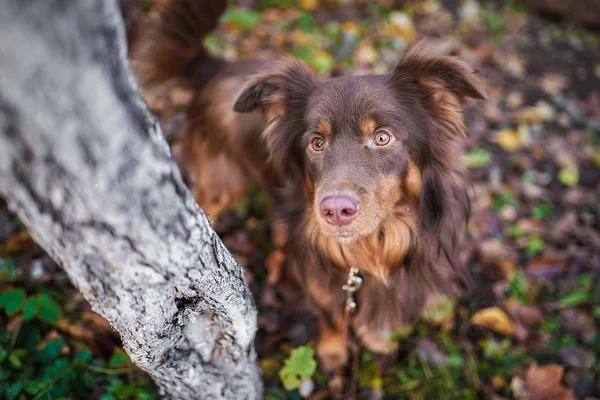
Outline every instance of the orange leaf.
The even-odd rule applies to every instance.
[[[571,389],[565,388],[561,383],[564,371],[563,367],[555,364],[549,364],[541,367],[534,363],[527,370],[525,380],[530,400],[575,400],[575,397]]]
[[[515,333],[515,328],[513,323],[506,313],[501,309],[497,307],[490,307],[481,310],[474,314],[471,319],[472,323],[495,331],[508,336],[513,336]]]

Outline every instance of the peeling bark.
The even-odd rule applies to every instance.
[[[256,309],[242,269],[225,248],[185,186],[158,125],[145,103],[130,72],[126,54],[125,35],[116,1],[4,0],[0,6],[0,191],[40,245],[66,270],[70,278],[91,304],[118,331],[132,360],[154,378],[165,396],[178,399],[207,398],[260,398],[263,391],[252,342],[256,331]]]

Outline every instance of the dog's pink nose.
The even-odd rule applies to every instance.
[[[345,196],[331,196],[323,199],[320,204],[320,211],[323,218],[331,225],[341,226],[349,224],[355,217],[358,210],[358,206],[356,202],[350,198]]]

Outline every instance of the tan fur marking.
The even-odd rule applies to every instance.
[[[464,127],[464,122],[463,113],[461,105],[462,98],[447,89],[445,85],[437,80],[429,78],[421,80],[421,85],[430,95],[429,99],[433,110],[436,112],[436,117],[433,121],[445,128],[439,132],[452,135],[460,137],[466,137],[466,133]],[[447,138],[452,140],[452,137]]]
[[[311,295],[314,301],[321,307],[325,309],[333,309],[333,299],[330,293],[316,280],[312,278],[308,278],[307,287],[308,291]]]
[[[372,118],[368,117],[362,120],[360,124],[361,134],[362,132],[363,136],[368,136],[372,135],[377,127],[377,124]]]
[[[316,132],[318,133],[325,137],[327,137],[331,135],[332,129],[331,123],[328,121],[322,121],[317,124]]]
[[[408,163],[406,179],[405,180],[406,189],[409,195],[415,199],[419,197],[421,193],[422,187],[422,180],[421,173],[418,167],[414,163],[413,161],[409,159]]]

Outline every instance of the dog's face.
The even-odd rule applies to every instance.
[[[334,79],[324,82],[307,99],[305,122],[306,127],[301,139],[305,162],[306,174],[313,192],[310,217],[322,234],[335,237],[339,242],[350,242],[374,232],[395,213],[404,213],[414,207],[415,192],[418,188],[419,173],[410,157],[410,148],[408,144],[412,137],[419,134],[414,117],[397,98],[397,93],[391,89],[383,77],[351,77]]]
[[[302,65],[295,61],[280,62],[256,77],[236,100],[235,110],[243,112],[263,108],[267,122],[264,136],[276,163],[284,168],[294,166],[302,171],[308,194],[307,213],[320,233],[346,243],[377,232],[390,217],[406,218],[407,212],[428,229],[439,229],[448,215],[447,208],[450,197],[455,196],[451,173],[458,158],[455,151],[457,139],[464,134],[461,101],[466,97],[483,98],[481,84],[467,65],[451,57],[434,57],[418,46],[407,54],[391,75],[348,77],[319,81]]]

